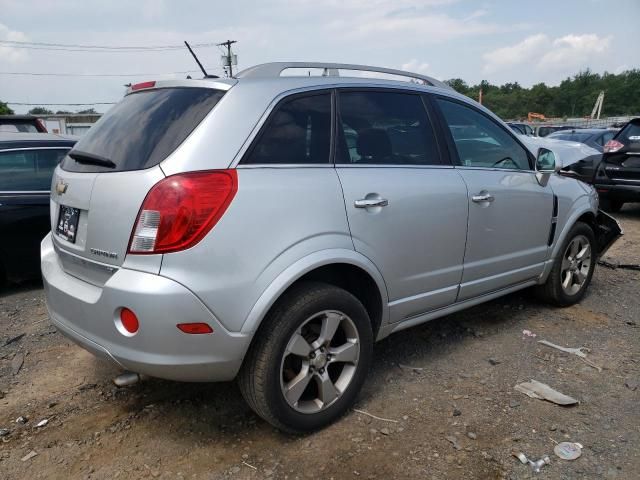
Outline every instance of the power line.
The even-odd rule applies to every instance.
[[[145,76],[153,76],[174,75],[183,74],[198,73],[200,70],[190,70],[188,71],[182,71],[162,73],[139,73],[117,74],[94,74],[86,73],[88,74],[80,73],[63,73],[27,72],[0,72],[0,75],[19,76],[45,76],[68,77],[122,77]]]
[[[227,40],[227,41],[217,44],[218,48],[224,46],[227,50],[227,54],[223,57],[226,58],[224,66],[228,68],[228,76],[233,79],[233,68],[232,66],[234,62],[234,57],[231,51],[231,45],[238,42],[235,40]]]
[[[34,103],[12,102],[1,102],[8,105],[29,106],[74,106],[97,105],[113,105],[118,102],[99,102],[77,103]]]
[[[36,42],[28,42],[5,40],[0,40],[0,46],[5,46],[13,48],[17,48],[39,50],[68,51],[116,52],[124,53],[131,52],[167,51],[180,50],[185,47],[181,45],[141,46],[101,45],[67,44]],[[192,45],[195,47],[204,48],[216,46],[216,43],[200,43]]]

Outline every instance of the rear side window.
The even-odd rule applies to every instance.
[[[323,93],[306,96],[297,96],[284,101],[277,106],[250,152],[243,160],[242,164],[326,164],[330,162],[331,115],[331,93]]]
[[[74,151],[85,153],[109,160],[116,165],[112,168],[90,164],[80,163],[67,156],[61,165],[64,170],[78,172],[104,172],[138,170],[147,168],[157,165],[176,149],[198,125],[224,95],[223,91],[205,88],[167,88],[163,89],[140,91],[126,96],[123,100],[108,111],[82,138],[74,147]]]
[[[453,138],[461,166],[525,170],[531,169],[526,151],[505,129],[485,115],[471,108],[456,102],[438,99],[437,102],[443,114],[444,118]]]
[[[339,95],[339,103],[340,121],[338,126],[339,134],[336,164],[432,165],[441,163],[434,132],[422,99],[419,95],[402,93],[377,91],[355,92],[342,91]]]
[[[35,149],[33,150],[20,150],[0,152],[0,191],[49,191],[53,172],[57,165],[65,156],[69,149]]]

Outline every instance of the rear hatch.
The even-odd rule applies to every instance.
[[[159,165],[167,157],[185,140],[224,95],[224,91],[205,87],[179,87],[155,88],[154,82],[148,82],[142,90],[135,90],[105,114],[74,147],[56,170],[53,180],[51,198],[51,223],[53,242],[63,268],[68,273],[96,285],[103,285],[110,276],[124,261],[134,225],[140,208],[148,192],[164,175]]]
[[[631,121],[609,142],[605,146],[605,150],[602,167],[598,173],[607,177],[612,181],[617,183],[640,186],[640,118]]]

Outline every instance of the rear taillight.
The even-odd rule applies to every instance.
[[[604,148],[604,152],[607,153],[611,153],[616,152],[623,148],[625,145],[622,143],[616,140],[610,140],[605,144]]]
[[[237,191],[237,177],[236,170],[224,170],[192,172],[170,176],[162,180],[152,187],[144,200],[136,221],[127,252],[134,254],[144,254],[167,253],[187,249],[199,242],[214,226],[223,215]]]

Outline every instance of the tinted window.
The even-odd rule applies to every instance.
[[[222,91],[204,88],[169,88],[163,89],[142,91],[127,95],[123,100],[108,111],[82,138],[74,147],[74,151],[92,154],[108,159],[115,163],[115,169],[95,165],[81,164],[68,157],[63,161],[62,168],[69,171],[86,172],[102,172],[136,170],[148,168],[157,165],[179,146],[224,95]]]
[[[247,157],[243,159],[242,163],[247,164],[325,164],[330,162],[331,100],[331,94],[323,93],[314,95],[292,98],[281,103],[270,117],[265,128]]]
[[[469,107],[450,101],[438,99],[438,103],[453,137],[461,165],[465,166],[530,170],[527,152],[506,130],[483,114]]]
[[[588,140],[593,134],[587,133],[554,133],[548,136],[548,137],[553,139],[557,139],[582,143]]]
[[[534,133],[533,129],[528,125],[523,125],[525,132],[526,135],[533,135]]]
[[[640,121],[636,121],[630,122],[620,131],[615,138],[626,146],[633,148],[634,150],[640,148]]]
[[[336,163],[419,165],[431,165],[441,163],[433,130],[420,95],[388,92],[340,92],[339,97],[339,142]]]
[[[44,149],[42,150],[24,150],[0,152],[0,191],[50,191],[52,175],[55,168],[60,161],[67,153],[69,149]]]

